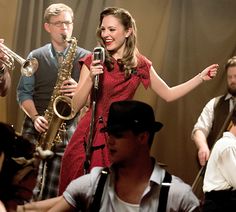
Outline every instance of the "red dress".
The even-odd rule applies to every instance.
[[[138,58],[138,65],[132,72],[131,77],[127,80],[124,76],[124,72],[119,71],[119,66],[114,59],[114,69],[109,72],[104,66],[104,73],[99,76],[99,88],[97,98],[95,119],[94,120],[94,133],[93,146],[96,150],[92,153],[90,169],[96,166],[109,166],[110,164],[108,157],[108,151],[106,147],[106,141],[107,135],[99,130],[106,125],[107,118],[110,104],[115,101],[132,99],[141,81],[146,89],[150,83],[150,78],[149,71],[151,66],[151,62],[143,56],[141,54]],[[74,179],[84,174],[85,148],[85,144],[88,140],[92,108],[90,105],[90,108],[80,121],[65,151],[62,162],[59,190],[59,194],[63,193],[69,183]],[[91,55],[89,55],[83,59],[82,63],[89,67],[91,62]]]

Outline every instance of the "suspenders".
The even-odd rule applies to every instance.
[[[161,187],[159,199],[159,203],[158,210],[157,212],[166,212],[166,208],[168,196],[169,189],[171,184],[172,177],[166,170],[165,172],[165,176],[163,181],[161,185]]]
[[[93,201],[91,205],[91,210],[89,211],[94,212],[98,212],[100,209],[100,205],[101,199],[103,192],[104,187],[107,177],[109,173],[109,167],[108,169],[107,167],[102,170],[100,178],[98,184],[94,197]]]
[[[100,209],[101,198],[106,180],[109,173],[109,169],[107,167],[102,170],[100,179],[99,180],[98,184],[94,197],[93,201],[91,205],[91,209],[90,211],[94,212],[98,212]],[[171,184],[172,177],[166,170],[165,172],[165,176],[163,181],[161,185],[159,201],[159,204],[157,212],[166,212],[166,208],[168,196],[169,189]]]

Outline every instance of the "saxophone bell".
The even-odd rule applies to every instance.
[[[60,119],[65,120],[69,120],[75,117],[76,113],[73,110],[71,105],[72,101],[70,97],[66,96],[59,96],[57,97],[56,97],[53,103],[53,108],[54,112]]]

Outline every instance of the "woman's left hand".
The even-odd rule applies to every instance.
[[[200,74],[200,76],[203,81],[207,81],[210,80],[216,76],[219,66],[218,64],[213,64],[209,66],[203,70]]]

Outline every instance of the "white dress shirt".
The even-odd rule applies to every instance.
[[[193,135],[196,130],[201,130],[207,138],[211,130],[214,118],[214,109],[220,97],[222,97],[223,96],[219,96],[212,99],[206,104],[201,113],[192,131],[192,136],[191,136],[193,139]],[[228,93],[225,98],[225,100],[231,99],[230,100],[230,106],[229,110],[231,111],[233,108],[233,102],[232,95]]]
[[[210,157],[208,161],[206,170],[204,178],[203,189],[204,192],[216,191],[221,190],[226,190],[231,188],[236,189],[236,138],[233,134],[229,132],[225,132],[224,134],[223,132],[223,137],[217,141],[212,150]]]

